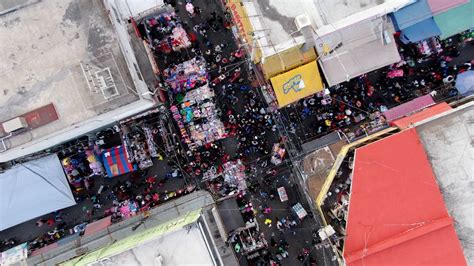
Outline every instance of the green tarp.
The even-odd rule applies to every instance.
[[[451,9],[447,11],[434,16],[435,21],[442,33],[441,38],[444,39],[448,38],[463,31],[467,30],[474,27],[474,0],[471,0],[470,2],[460,6]]]

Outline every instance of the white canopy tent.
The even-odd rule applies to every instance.
[[[76,204],[64,172],[56,153],[42,158],[17,165],[0,174],[0,231],[57,210],[72,206]]]

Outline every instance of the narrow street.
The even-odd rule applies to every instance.
[[[2,237],[20,242],[29,241],[31,251],[51,244],[50,233],[59,229],[63,235],[59,241],[67,241],[67,236],[75,231],[78,225],[95,221],[109,215],[107,211],[117,204],[123,194],[127,195],[125,199],[138,200],[155,193],[159,199],[153,199],[152,207],[196,189],[210,190],[218,198],[232,194],[232,190],[227,189],[216,191],[210,187],[223,180],[204,177],[205,173],[212,168],[218,169],[216,174],[221,175],[223,163],[242,161],[245,168],[247,190],[243,191],[243,201],[250,203],[259,228],[259,232],[263,233],[266,247],[245,255],[235,252],[241,265],[269,265],[270,260],[286,265],[336,265],[330,246],[321,244],[314,246],[318,242],[314,235],[320,227],[317,221],[310,212],[310,208],[294,179],[291,162],[286,155],[281,164],[277,166],[270,162],[273,144],[279,143],[284,135],[278,131],[282,128],[273,118],[253,77],[248,71],[248,62],[241,47],[236,44],[232,31],[224,26],[228,21],[229,14],[225,14],[223,7],[217,0],[198,0],[193,2],[195,10],[199,10],[194,16],[190,16],[183,1],[176,2],[175,11],[177,17],[188,35],[194,35],[193,45],[178,52],[166,53],[155,53],[155,59],[161,71],[201,56],[205,61],[209,84],[215,94],[216,112],[226,128],[226,138],[214,141],[210,148],[206,145],[191,148],[185,143],[175,143],[177,155],[162,160],[154,158],[152,167],[111,178],[95,178],[86,192],[76,194],[77,205],[42,217],[38,220],[25,222],[2,232]],[[292,208],[298,202],[310,213],[303,219],[298,218]],[[180,103],[179,95],[173,95],[170,90],[167,96],[170,102],[166,103],[167,108]],[[279,200],[277,188],[284,188],[289,198],[284,202]],[[179,127],[170,114],[168,123],[173,123],[179,139]],[[38,225],[38,221],[54,221],[50,224]],[[285,226],[277,226],[277,221],[288,221]],[[268,219],[272,220],[272,226],[265,224]],[[164,149],[159,143],[161,155]],[[149,177],[154,177],[153,181],[149,183]],[[144,35],[146,30],[139,27]],[[281,256],[284,249],[287,255]]]
[[[242,59],[226,63],[222,60],[216,60],[217,57],[230,58],[238,49],[231,31],[220,24],[215,31],[208,23],[212,17],[225,18],[222,6],[215,0],[199,0],[193,2],[194,8],[201,9],[200,13],[191,18],[186,10],[185,1],[178,1],[175,11],[187,31],[207,27],[206,34],[200,34],[199,30],[192,32],[197,36],[200,53],[193,49],[185,50],[186,55],[157,57],[157,61],[163,60],[159,68],[164,68],[168,65],[182,63],[182,59],[189,59],[202,53],[207,62],[210,80],[214,81],[224,74],[225,78],[220,80],[218,84],[212,86],[216,94],[216,100],[221,112],[221,118],[227,126],[231,123],[228,114],[235,116],[237,120],[237,129],[235,134],[231,134],[226,138],[215,143],[223,146],[224,156],[229,156],[229,160],[241,159],[246,167],[248,189],[244,198],[253,205],[255,215],[269,248],[267,252],[259,252],[267,256],[261,256],[249,261],[238,253],[239,261],[242,265],[265,265],[270,257],[277,262],[276,255],[280,253],[278,246],[286,242],[288,256],[280,261],[283,265],[309,265],[314,262],[318,265],[335,265],[334,256],[329,245],[322,244],[314,246],[317,242],[313,234],[319,230],[320,226],[312,214],[300,221],[290,207],[300,202],[309,213],[310,209],[296,182],[292,172],[292,165],[287,157],[280,166],[273,165],[270,161],[272,147],[284,134],[280,133],[281,126],[271,117],[263,120],[274,120],[269,123],[259,122],[258,117],[263,115],[258,112],[262,109],[268,110],[263,97],[255,85],[254,78],[247,71],[248,61]],[[244,146],[245,139],[251,138],[257,131],[263,136],[264,150],[258,150],[252,145]],[[276,223],[282,219],[298,221],[297,226],[287,229],[278,230]],[[278,199],[278,187],[284,187],[288,195],[288,201],[282,202]],[[223,47],[220,52],[212,52],[209,57],[209,50],[216,50],[217,45]],[[272,219],[272,227],[265,224],[265,219]],[[237,70],[240,75],[238,79],[231,78]],[[271,208],[271,213],[265,214],[263,210]],[[305,251],[307,255],[300,257]],[[273,242],[277,243],[272,247]],[[218,162],[213,163],[218,166]]]

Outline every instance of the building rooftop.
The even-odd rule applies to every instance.
[[[313,27],[316,31],[317,35],[322,36],[338,30],[378,14],[386,14],[393,11],[394,8],[402,6],[409,2],[406,0],[362,0],[358,1],[336,0],[300,0],[286,1],[252,0],[244,3],[249,17],[259,43],[265,57],[294,46],[303,42],[303,37],[297,31],[295,23],[295,18],[300,15],[306,14],[310,19]]]
[[[463,265],[465,261],[460,243],[455,231],[453,219],[449,216],[440,190],[437,186],[436,180],[425,152],[423,145],[420,141],[415,129],[411,128],[359,148],[355,152],[350,200],[347,217],[347,225],[344,250],[345,261],[347,265],[371,265],[390,264],[395,265],[442,264]]]
[[[148,242],[140,244],[136,247],[110,257],[105,260],[105,265],[192,265],[216,265],[208,249],[206,241],[199,227],[191,227],[190,230],[183,228],[156,238]],[[91,265],[104,265],[103,261]],[[160,260],[162,264],[155,263]],[[187,254],[184,256],[181,254]]]
[[[52,104],[53,109],[48,109],[54,117],[54,109],[57,114],[57,120],[51,119],[39,126],[32,127],[5,140],[5,147],[0,146],[0,151],[6,149],[0,156],[1,163],[57,144],[62,138],[56,138],[52,141],[52,137],[80,127],[86,127],[80,132],[69,133],[68,139],[111,123],[117,115],[125,113],[131,115],[138,109],[152,106],[149,101],[140,104],[141,98],[133,80],[128,62],[123,55],[116,32],[109,18],[109,13],[102,1],[46,0],[48,1],[23,0],[21,1],[3,1],[0,5],[0,34],[5,41],[0,42],[0,81],[0,123],[33,111],[38,108]],[[49,143],[33,148],[29,146],[49,138]],[[126,110],[117,111],[126,106]],[[6,134],[0,130],[0,136]]]
[[[469,265],[474,264],[474,219],[474,209],[472,205],[474,198],[474,148],[473,144],[474,128],[474,102],[472,102],[439,115],[437,115],[427,121],[421,122],[416,128],[425,149],[443,195],[448,211],[455,221],[455,228],[464,250],[464,254]]]

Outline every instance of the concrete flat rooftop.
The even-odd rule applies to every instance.
[[[0,122],[6,121],[53,102],[59,119],[51,123],[24,133],[15,135],[7,141],[9,148],[16,147],[108,112],[137,101],[141,99],[133,91],[133,83],[114,30],[102,1],[84,0],[46,0],[40,1],[25,0],[21,1],[3,1],[0,5],[0,51],[0,96]]]
[[[458,236],[461,242],[468,265],[474,265],[474,163],[474,102],[467,104],[432,119],[417,126],[416,129],[420,137],[432,166],[447,207],[450,214],[454,219],[454,225]]]
[[[188,230],[184,228],[179,230],[159,237],[149,242],[141,244],[134,248],[110,257],[106,260],[92,265],[215,265],[210,254],[202,233],[198,227],[193,227]],[[156,262],[161,255],[161,264]]]
[[[339,22],[346,20],[351,16],[376,7],[380,9],[375,10],[373,14],[384,13],[384,4],[397,5],[405,0],[359,0],[355,1],[345,0],[293,0],[289,1],[283,0],[251,0],[244,3],[250,20],[255,31],[264,55],[269,56],[275,53],[275,48],[278,52],[292,47],[297,43],[302,43],[301,33],[296,32],[295,18],[300,15],[306,14],[310,19],[314,28],[317,29],[329,26],[329,31],[339,28]],[[352,23],[357,22],[355,18]],[[352,21],[348,21],[349,25]]]

